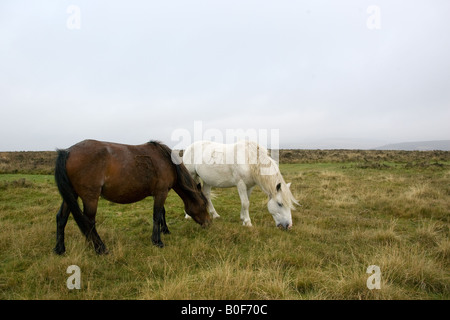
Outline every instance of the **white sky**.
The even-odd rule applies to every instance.
[[[0,5],[0,151],[31,150],[50,150],[67,147],[87,138],[133,144],[139,144],[154,139],[163,141],[173,148],[179,141],[171,141],[171,134],[179,128],[194,132],[194,121],[201,121],[204,129],[216,129],[224,133],[228,129],[279,130],[279,147],[304,148],[370,148],[393,142],[450,139],[450,0],[407,1],[323,0],[300,1],[290,0],[211,0],[121,1],[1,0]],[[67,23],[77,26],[74,13],[66,11],[71,4],[79,8],[80,29],[69,29]],[[375,12],[366,10],[373,4],[379,9],[379,29],[368,29],[367,22],[376,23]]]

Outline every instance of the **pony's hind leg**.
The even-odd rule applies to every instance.
[[[211,185],[204,183],[203,188],[203,192],[208,201],[208,209],[209,213],[214,217],[212,218],[219,218],[220,216],[216,211],[211,200]]]
[[[239,181],[237,185],[238,190],[241,201],[241,206],[242,204],[240,216],[242,222],[244,226],[252,226],[251,220],[249,214],[249,193],[250,195],[252,189],[248,190],[247,187],[243,181]]]
[[[190,165],[186,166],[194,181],[197,186],[200,182],[201,184],[200,178],[195,171],[195,169],[192,169]],[[205,192],[205,186],[208,186],[204,183],[202,188],[203,190],[203,192],[207,199],[209,199],[209,193],[208,196]],[[184,211],[185,215],[185,219],[192,219],[192,217],[185,212],[187,211]],[[208,206],[208,210],[210,213],[209,208],[209,204]],[[218,218],[218,215],[217,216]]]
[[[53,249],[56,254],[60,255],[64,253],[65,252],[64,235],[65,226],[66,226],[68,218],[70,211],[67,204],[63,201],[59,210],[56,217],[57,228],[56,231],[56,239],[57,239],[55,248]]]
[[[215,220],[215,218],[220,218],[220,216],[215,209],[215,208],[211,200],[211,190],[212,186],[205,183],[203,183],[203,185],[202,190],[208,202],[208,211],[212,216]],[[186,219],[190,219],[191,217],[186,213],[185,212],[185,217]]]
[[[87,219],[85,220],[87,227],[86,234],[85,232],[86,239],[92,243],[97,254],[104,254],[109,253],[97,232],[95,224],[95,218],[97,210],[98,198],[94,200],[83,200],[83,210],[84,215]]]

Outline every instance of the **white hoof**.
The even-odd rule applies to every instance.
[[[213,219],[220,218],[220,216],[221,215],[217,214],[217,212],[215,212],[211,215],[213,215]]]
[[[251,221],[243,221],[243,226],[250,227],[252,227],[252,225]]]

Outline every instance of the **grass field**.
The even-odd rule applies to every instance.
[[[130,205],[119,205],[100,200],[97,217],[97,230],[111,253],[99,257],[85,241],[71,216],[66,228],[66,255],[58,256],[52,252],[56,238],[55,216],[61,201],[50,170],[34,165],[28,170],[7,170],[11,164],[4,156],[0,167],[5,173],[0,175],[0,299],[450,299],[450,252],[449,229],[450,207],[450,153],[421,153],[419,159],[412,152],[389,155],[387,151],[374,154],[342,157],[336,162],[330,151],[324,157],[305,161],[282,161],[280,168],[287,182],[292,182],[292,191],[301,204],[293,214],[293,228],[286,232],[277,229],[266,207],[266,197],[258,187],[251,196],[250,216],[254,226],[250,228],[241,226],[239,218],[240,204],[236,189],[214,189],[216,209],[221,216],[207,230],[184,218],[182,202],[172,190],[166,203],[167,221],[171,234],[162,236],[166,247],[162,249],[153,246],[150,239],[152,227],[152,198]],[[66,268],[75,264],[81,269],[81,290],[68,290]],[[369,290],[366,283],[369,276],[366,272],[369,265],[378,265],[381,271],[380,289]]]

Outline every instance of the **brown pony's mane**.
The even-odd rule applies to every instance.
[[[199,200],[195,197],[199,197],[206,205],[207,200],[201,189],[199,190],[195,182],[192,178],[185,166],[181,161],[178,161],[179,164],[173,161],[172,155],[172,150],[166,145],[159,141],[153,140],[148,142],[148,144],[157,147],[159,151],[163,154],[166,159],[171,162],[175,166],[177,174],[177,181],[178,185],[182,190],[186,192],[186,194],[194,200]]]

